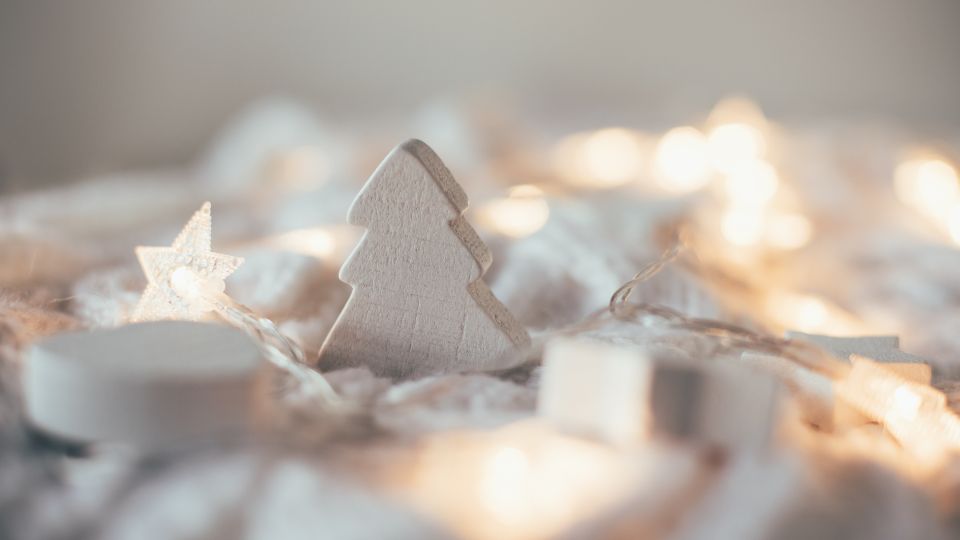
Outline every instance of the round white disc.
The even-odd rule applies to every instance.
[[[124,326],[113,329],[60,334],[38,342],[27,353],[23,376],[26,415],[32,424],[43,431],[73,440],[93,442],[108,441],[131,443],[143,447],[173,446],[196,439],[243,432],[249,428],[257,414],[262,363],[260,349],[246,334],[234,328],[212,324],[178,321],[159,321]]]

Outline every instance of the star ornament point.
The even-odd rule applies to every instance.
[[[204,281],[220,284],[242,264],[243,258],[211,252],[211,204],[207,201],[191,218],[169,247],[138,246],[135,251],[148,283],[131,317],[132,322],[167,319],[200,320],[206,318],[206,312],[197,308],[197,303],[180,295],[174,287],[171,279],[177,270],[185,268],[191,271]]]

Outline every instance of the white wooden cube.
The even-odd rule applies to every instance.
[[[615,443],[625,443],[639,439],[646,430],[648,412],[647,403],[651,365],[641,351],[584,339],[562,338],[553,340],[545,346],[538,404],[538,414],[563,430],[598,438]]]
[[[664,362],[656,364],[653,373],[651,391],[651,416],[654,435],[729,451],[761,452],[769,448],[779,416],[781,386],[776,377],[735,365],[716,363],[697,365]]]

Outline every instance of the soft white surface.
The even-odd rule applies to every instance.
[[[383,483],[399,482],[416,461],[416,442],[451,429],[492,430],[533,415],[540,370],[522,383],[485,374],[455,374],[395,383],[360,368],[328,373],[335,390],[362,409],[353,416],[332,419],[315,410],[285,411],[259,446],[167,456],[166,466],[123,459],[102,450],[65,468],[62,461],[45,457],[41,443],[27,441],[15,413],[19,388],[6,384],[0,393],[0,530],[15,538],[38,538],[52,534],[117,538],[384,538],[428,538],[444,534],[402,502],[387,500]],[[228,294],[270,317],[313,357],[350,291],[335,275],[355,236],[336,237],[338,250],[323,258],[262,244],[263,238],[294,228],[343,223],[345,207],[381,155],[360,158],[310,185],[289,186],[261,172],[227,167],[231,144],[255,156],[281,138],[251,142],[240,137],[206,162],[218,178],[177,177],[163,182],[135,176],[0,201],[0,247],[2,284],[21,287],[0,297],[0,357],[4,371],[16,371],[22,349],[37,337],[72,328],[113,327],[126,321],[145,283],[131,251],[135,244],[166,245],[204,198],[215,196],[214,248],[249,260],[228,283]],[[644,518],[634,525],[657,536],[757,538],[940,538],[955,532],[956,501],[944,495],[957,487],[956,473],[949,468],[934,478],[902,469],[903,455],[881,432],[865,432],[866,446],[808,431],[787,421],[781,447],[793,449],[768,460],[720,462],[712,475],[688,447],[682,450],[685,462],[652,456],[650,482],[690,498],[650,497],[647,484],[637,486],[638,497],[624,502],[623,513]],[[944,374],[956,369],[960,355],[957,250],[907,233],[891,234],[876,225],[890,216],[857,202],[855,186],[836,182],[851,170],[872,171],[882,167],[858,147],[881,137],[869,131],[861,137],[825,137],[826,143],[797,151],[796,186],[828,229],[841,226],[844,234],[824,234],[807,249],[786,258],[779,276],[800,290],[814,290],[860,316],[894,319],[904,350],[928,356]],[[614,290],[663,250],[656,233],[662,224],[699,203],[695,200],[643,200],[628,191],[550,196],[550,222],[533,236],[513,241],[486,233],[495,260],[488,277],[492,290],[531,331],[538,343],[606,305]],[[739,355],[717,349],[717,340],[664,326],[612,322],[578,331],[607,342],[640,348],[652,357],[696,361],[736,361]],[[689,316],[721,318],[751,308],[716,295],[702,275],[673,264],[637,289],[632,299],[671,306]],[[490,162],[492,155],[478,147],[460,157],[464,162]],[[118,483],[118,502],[103,496],[104,484]],[[122,479],[96,481],[105,464]],[[593,530],[608,531],[621,514],[613,513]],[[700,487],[688,494],[685,481]],[[880,187],[886,179],[868,175]]]

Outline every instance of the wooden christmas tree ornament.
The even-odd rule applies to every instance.
[[[462,215],[467,207],[467,196],[437,155],[423,142],[411,139],[393,150],[373,173],[349,210],[348,223],[366,228],[367,232],[340,270],[340,279],[353,287],[353,293],[320,350],[319,365],[324,370],[367,365],[375,374],[397,378],[407,378],[439,373],[497,368],[508,351],[529,345],[527,333],[481,279],[491,263],[491,254]]]

